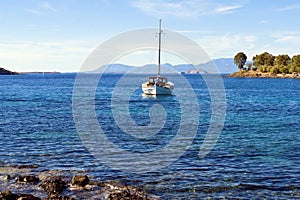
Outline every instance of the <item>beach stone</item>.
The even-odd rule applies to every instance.
[[[124,185],[124,186],[108,184],[105,184],[105,188],[104,186],[103,191],[105,198],[105,199],[112,200],[117,200],[121,199],[128,200],[134,199],[145,200],[156,200],[160,198],[150,196],[143,190],[139,188],[128,186]]]
[[[67,185],[65,181],[64,181],[59,177],[53,177],[55,178],[48,179],[43,181],[41,185],[41,186],[44,190],[49,196],[50,197],[58,197],[67,187]]]
[[[87,183],[88,185],[90,181],[88,176],[86,175],[77,175],[73,176],[71,183],[73,186],[78,186],[83,187],[87,185]]]
[[[48,197],[42,200],[76,200],[67,196],[51,196],[53,197]]]
[[[35,176],[31,175],[21,175],[15,178],[16,182],[21,183],[35,183],[39,182],[39,178]]]
[[[20,196],[19,194],[17,200],[40,200],[42,199],[29,194],[21,194]]]
[[[8,174],[6,175],[0,175],[0,180],[2,180],[6,181],[10,179],[12,177]]]
[[[6,190],[2,192],[0,192],[0,199],[3,200],[16,200],[17,199],[17,195],[13,194],[11,191],[7,190]]]

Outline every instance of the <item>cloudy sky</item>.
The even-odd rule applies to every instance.
[[[296,0],[174,0],[93,0],[86,1],[80,0],[54,0],[50,1],[26,0],[14,0],[6,1],[2,0],[0,4],[0,67],[4,67],[14,71],[50,71],[73,72],[79,71],[81,66],[90,53],[99,45],[114,36],[124,32],[142,28],[157,27],[159,17],[163,20],[163,27],[185,35],[198,43],[212,59],[217,58],[230,58],[240,51],[244,51],[250,60],[253,55],[266,51],[275,55],[284,53],[292,56],[300,53],[300,28],[298,19],[300,18],[300,2]]]

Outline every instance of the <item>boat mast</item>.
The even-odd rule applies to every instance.
[[[162,32],[161,27],[161,18],[159,21],[159,33],[158,31],[159,40],[158,55],[158,77],[160,74],[161,57],[160,53],[161,55],[161,36]]]

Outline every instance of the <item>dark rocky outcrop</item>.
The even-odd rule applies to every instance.
[[[110,200],[117,200],[121,199],[128,200],[134,199],[145,200],[151,200],[158,199],[160,198],[150,196],[147,192],[140,188],[136,187],[129,186],[112,183],[102,183],[103,188],[102,191],[104,195],[104,198]]]
[[[48,197],[42,200],[74,200],[76,199],[65,196],[51,196],[53,197]]]
[[[17,195],[13,194],[11,191],[7,190],[6,190],[2,192],[0,192],[0,199],[3,200],[13,200],[17,199]]]
[[[150,195],[141,187],[129,186],[124,182],[117,181],[103,181],[91,180],[90,177],[84,174],[80,174],[80,172],[71,171],[51,170],[38,173],[28,170],[27,167],[31,169],[31,166],[21,166],[22,170],[19,169],[19,166],[3,168],[4,169],[0,175],[0,200],[40,200],[41,198],[44,200],[63,200],[86,199],[106,199],[110,200],[119,199],[127,199],[156,200],[160,199],[159,197]],[[26,170],[22,169],[26,167]],[[7,174],[8,170],[10,173]]]
[[[87,185],[88,183],[89,185],[89,181],[90,181],[88,176],[84,175],[77,175],[73,176],[73,177],[71,182],[72,186],[76,186],[83,187]]]
[[[57,198],[67,187],[67,183],[64,181],[59,177],[55,177],[53,178],[47,179],[42,182],[41,186],[48,195],[49,197],[53,197]]]
[[[30,194],[20,194],[19,196],[18,194],[17,200],[41,200],[41,198],[36,197]]]
[[[31,175],[21,175],[17,177],[15,178],[17,179],[15,179],[17,183],[35,183],[39,182],[39,178],[35,176]]]
[[[0,75],[17,75],[18,73],[17,72],[13,72],[5,69],[1,67],[0,68]]]
[[[14,194],[10,191],[8,190],[4,190],[6,191],[0,192],[0,199],[3,200],[40,200],[42,199],[29,194],[22,194],[16,195],[18,194]]]

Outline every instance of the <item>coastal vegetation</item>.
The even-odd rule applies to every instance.
[[[292,57],[286,54],[282,54],[275,56],[267,52],[260,54],[256,55],[252,58],[252,62],[247,62],[247,57],[245,53],[239,51],[234,58],[234,62],[237,66],[240,71],[232,74],[229,76],[236,77],[275,77],[300,78],[300,55],[295,55]]]

